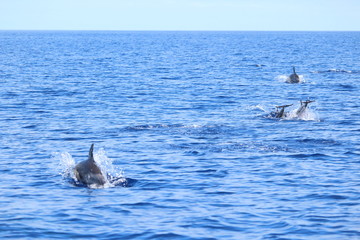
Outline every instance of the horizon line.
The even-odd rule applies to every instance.
[[[163,32],[360,32],[360,30],[181,30],[159,29],[160,30],[152,29],[142,29],[144,30],[138,29],[129,30],[121,29],[68,29],[0,29],[0,31],[90,31],[96,31],[100,32],[101,31],[108,32],[112,31],[113,32]]]

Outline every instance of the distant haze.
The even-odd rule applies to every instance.
[[[0,30],[241,30],[274,31],[360,31],[360,0],[354,0],[49,0],[0,0]]]

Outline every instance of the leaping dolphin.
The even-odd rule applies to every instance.
[[[287,114],[289,113],[285,112],[285,108],[292,106],[292,104],[289,105],[275,106],[276,107],[276,111],[271,112],[269,116],[269,117],[274,118],[285,118],[289,115]]]
[[[106,182],[106,180],[104,176],[94,159],[93,152],[94,144],[92,144],[90,148],[89,153],[88,159],[77,164],[74,169],[74,172],[77,180],[82,183],[88,186],[92,186],[99,187],[103,186]]]
[[[307,101],[302,102],[304,101],[300,101],[301,105],[297,111],[296,110],[296,115],[299,116],[303,114],[307,108],[309,103],[315,102],[315,100],[305,100]]]
[[[293,67],[293,72],[289,77],[289,81],[287,82],[292,83],[298,83],[300,82],[300,78],[299,76],[295,71],[295,67]]]
[[[286,117],[285,108],[292,106],[292,104],[288,105],[276,106],[275,118],[284,118]],[[280,108],[280,112],[279,110]]]

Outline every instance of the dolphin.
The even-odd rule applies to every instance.
[[[270,117],[275,118],[285,118],[287,115],[286,111],[285,113],[285,108],[290,107],[288,106],[292,106],[292,104],[288,105],[276,106],[276,111],[270,113]]]
[[[276,110],[277,109],[275,113],[275,118],[284,118],[286,117],[285,108],[293,105],[291,104],[289,105],[276,106]],[[279,110],[280,108],[280,112]]]
[[[77,164],[74,169],[74,172],[77,180],[82,183],[88,186],[94,186],[99,187],[103,186],[106,182],[106,180],[104,176],[94,159],[93,152],[94,144],[92,144],[90,148],[89,153],[88,159]]]
[[[307,108],[309,103],[316,102],[313,100],[305,100],[307,101],[302,102],[304,101],[300,101],[301,104],[299,108],[296,112],[296,115],[299,116],[303,114]]]
[[[300,78],[299,76],[295,71],[295,67],[293,67],[293,72],[289,77],[289,78],[288,82],[291,83],[298,83],[300,82]]]

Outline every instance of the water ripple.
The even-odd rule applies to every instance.
[[[0,31],[0,53],[3,57],[0,63],[0,152],[1,193],[0,200],[0,238],[9,239],[241,239],[358,239],[360,235],[359,180],[359,71],[354,64],[359,62],[359,32],[184,32],[44,31]],[[93,189],[80,185],[72,176],[74,164],[87,158],[87,150],[92,142],[98,146],[97,158],[111,185],[100,189]],[[266,118],[274,106],[295,103],[308,99],[316,99],[311,116],[306,118],[291,117],[283,120]],[[304,80],[299,84],[285,84],[293,65]]]

